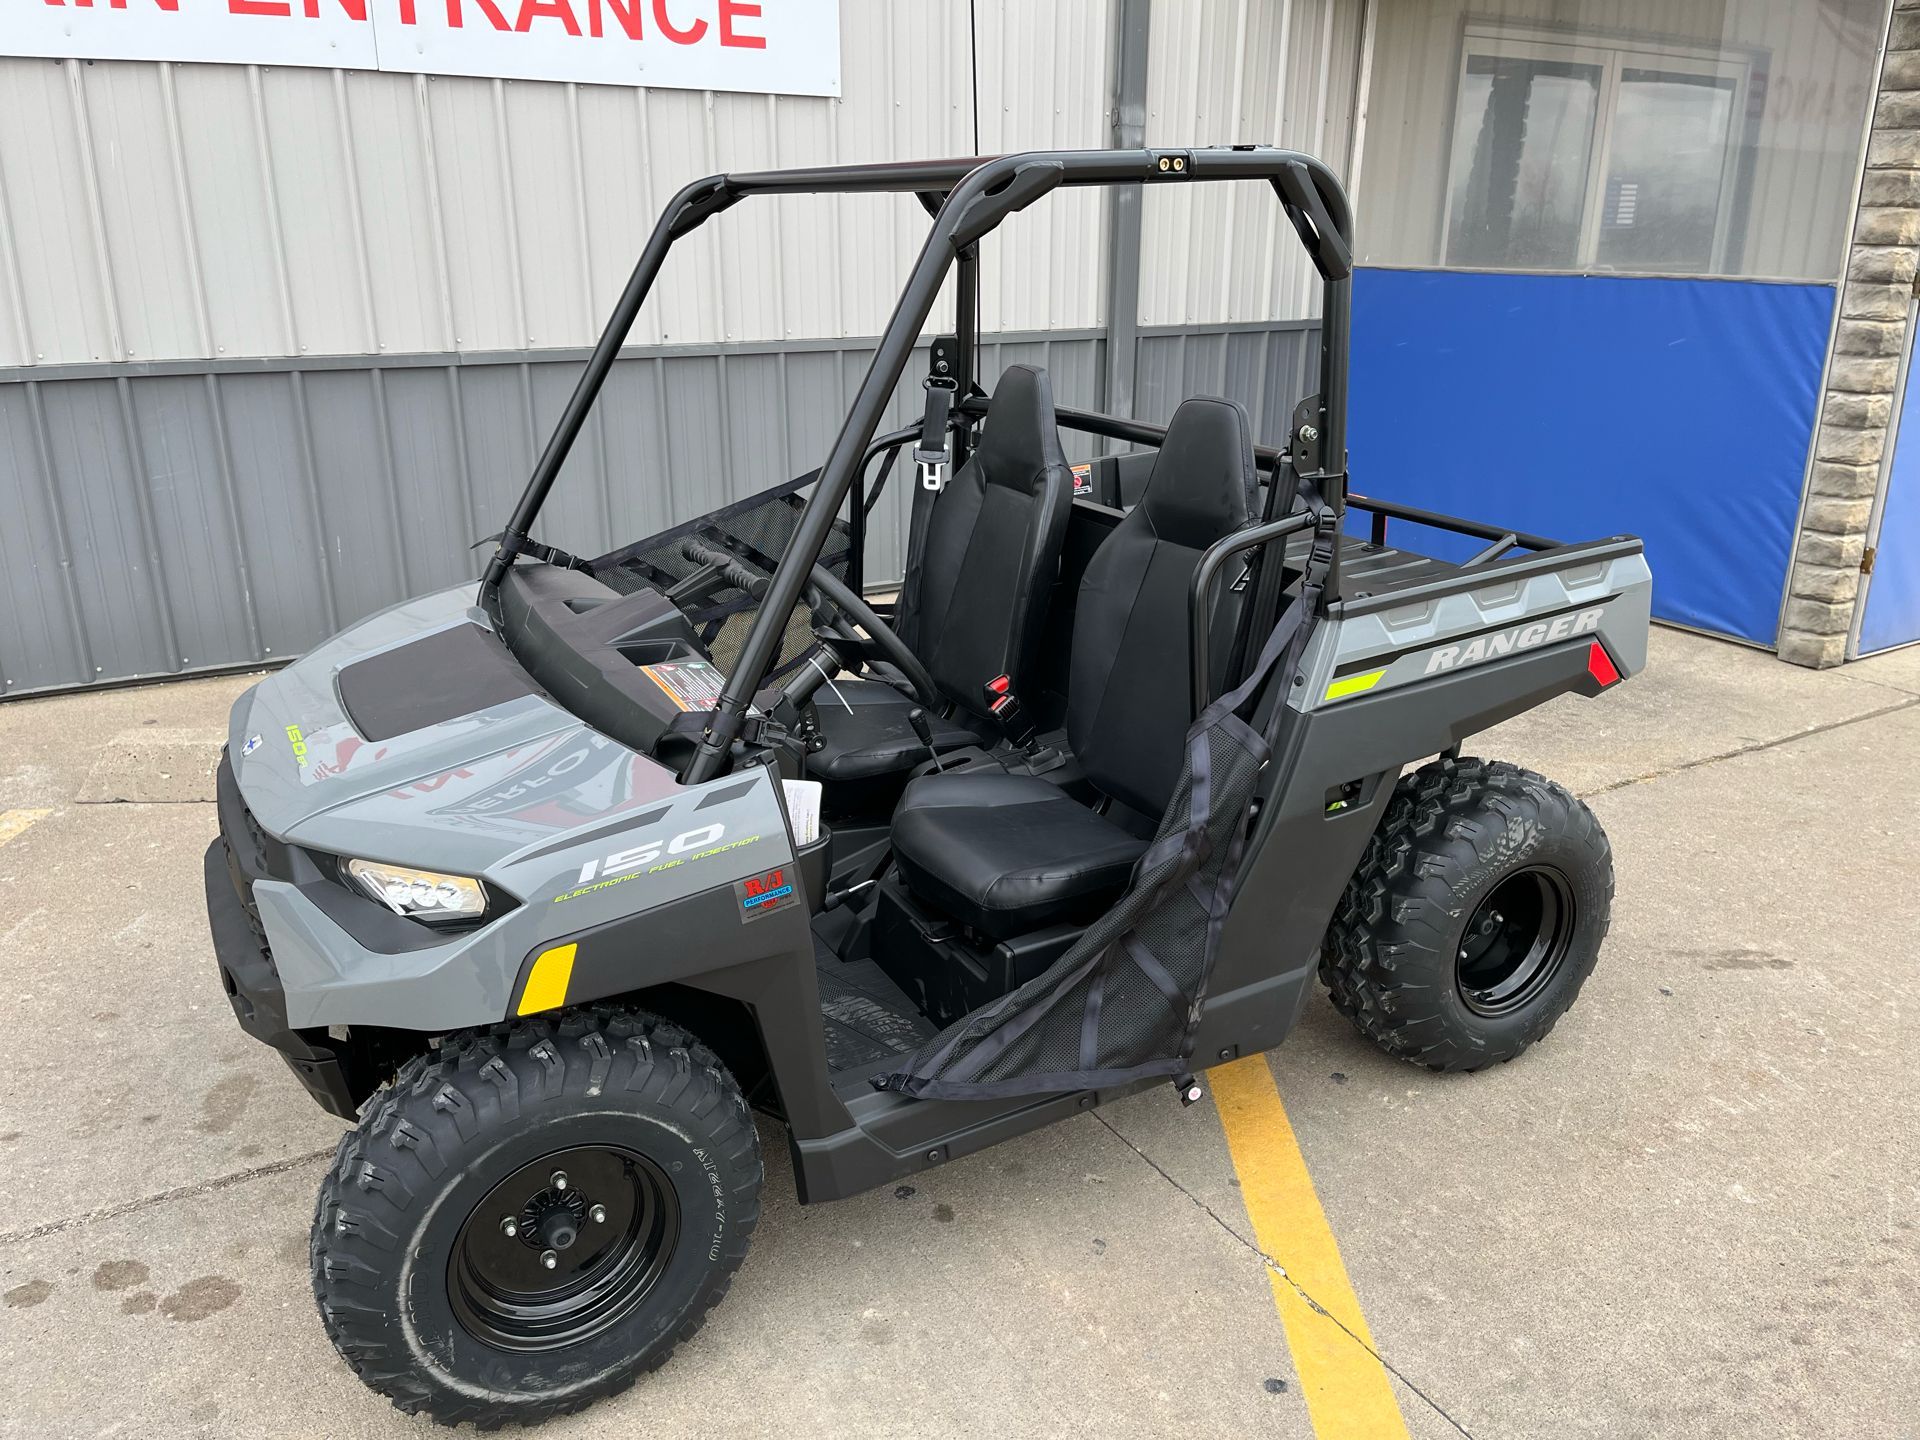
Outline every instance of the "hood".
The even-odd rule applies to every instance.
[[[272,835],[315,849],[467,874],[480,874],[514,851],[680,791],[672,771],[592,730],[536,688],[492,637],[491,619],[472,604],[473,586],[465,585],[405,602],[359,622],[241,695],[230,714],[229,753],[240,791],[256,820]],[[473,684],[469,650],[484,639],[499,685]],[[342,675],[355,668],[352,711],[342,697]],[[365,718],[376,709],[383,713],[377,727]]]

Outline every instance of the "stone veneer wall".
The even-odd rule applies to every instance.
[[[1823,393],[1815,455],[1779,639],[1778,655],[1792,663],[1825,668],[1842,662],[1860,591],[1868,527],[1893,411],[1920,255],[1920,0],[1896,0],[1867,152],[1866,169],[1840,296],[1841,314]]]

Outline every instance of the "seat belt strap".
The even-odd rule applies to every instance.
[[[921,489],[937,493],[944,487],[950,460],[948,432],[952,409],[957,393],[957,382],[950,377],[930,376],[925,382],[926,396],[920,440],[913,457],[918,466]]]
[[[919,443],[913,451],[921,482],[913,488],[902,586],[895,609],[894,629],[909,648],[918,651],[918,587],[923,550],[933,507],[946,483],[950,457],[949,426],[957,385],[950,377],[930,376],[925,383],[927,395]]]

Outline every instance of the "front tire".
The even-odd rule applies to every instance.
[[[693,1335],[728,1288],[758,1216],[762,1169],[756,1129],[739,1088],[712,1052],[676,1027],[646,1014],[589,1012],[517,1023],[487,1035],[460,1039],[406,1065],[344,1137],[319,1194],[310,1247],[313,1287],[328,1336],[362,1380],[402,1409],[448,1424],[536,1423],[624,1389]]]
[[[1381,1050],[1437,1071],[1473,1071],[1511,1060],[1548,1033],[1577,997],[1608,930],[1614,883],[1610,847],[1600,824],[1585,804],[1551,780],[1509,764],[1468,758],[1437,761],[1402,779],[1340,902],[1323,947],[1321,973],[1337,1008]]]

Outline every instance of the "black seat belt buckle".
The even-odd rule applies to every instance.
[[[1023,709],[1018,698],[1011,690],[1010,676],[1002,674],[985,683],[982,688],[989,711],[1004,733],[1018,745],[1025,747],[1034,735],[1034,727],[1025,720]]]

